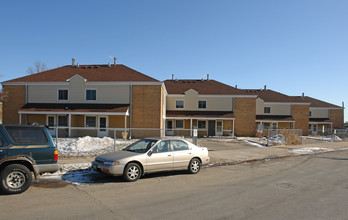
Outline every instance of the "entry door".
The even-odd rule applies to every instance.
[[[312,134],[315,135],[317,134],[317,124],[313,124],[312,127]]]
[[[171,120],[167,120],[166,123],[166,136],[172,136],[173,134],[173,121]]]
[[[215,121],[213,120],[209,120],[208,123],[208,136],[215,136]]]
[[[222,136],[223,134],[223,122],[221,121],[217,121],[216,124],[216,135],[218,136]]]
[[[98,136],[101,137],[108,136],[108,132],[106,128],[108,128],[108,126],[107,117],[105,116],[99,116],[99,123]]]

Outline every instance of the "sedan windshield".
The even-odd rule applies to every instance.
[[[122,150],[129,151],[139,153],[144,153],[148,151],[157,141],[158,140],[144,139],[139,141],[138,141],[132,144],[124,149]]]

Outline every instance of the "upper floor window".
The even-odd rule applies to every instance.
[[[201,109],[206,109],[207,105],[207,101],[203,100],[199,100],[198,103],[198,108]]]
[[[176,109],[183,109],[184,107],[184,100],[176,100]]]
[[[313,116],[312,115],[312,111],[309,111],[309,117]]]
[[[86,89],[86,100],[89,101],[95,101],[96,99],[96,89]]]
[[[264,107],[264,113],[268,113],[267,114],[271,113],[271,107]]]
[[[68,99],[68,89],[58,89],[58,100],[61,101],[67,101]]]

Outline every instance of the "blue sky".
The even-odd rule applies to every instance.
[[[200,78],[209,73],[211,78],[233,86],[237,85],[241,88],[261,88],[265,85],[269,88],[290,95],[308,95],[341,106],[343,101],[348,105],[347,85],[348,81],[348,0],[231,0],[227,1],[165,0],[94,1],[89,0],[79,1],[37,1],[0,1],[0,82],[26,75],[27,69],[37,61],[43,62],[50,68],[71,64],[71,58],[75,58],[79,64],[105,64],[114,62],[112,57],[117,57],[118,62],[160,80],[170,79],[173,73],[176,78],[195,79]],[[345,121],[348,121],[348,114],[345,110]]]

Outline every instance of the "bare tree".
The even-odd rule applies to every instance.
[[[48,70],[48,69],[45,63],[38,61],[37,60],[34,64],[34,67],[28,67],[27,72],[29,75],[32,74],[38,73],[44,71]]]

